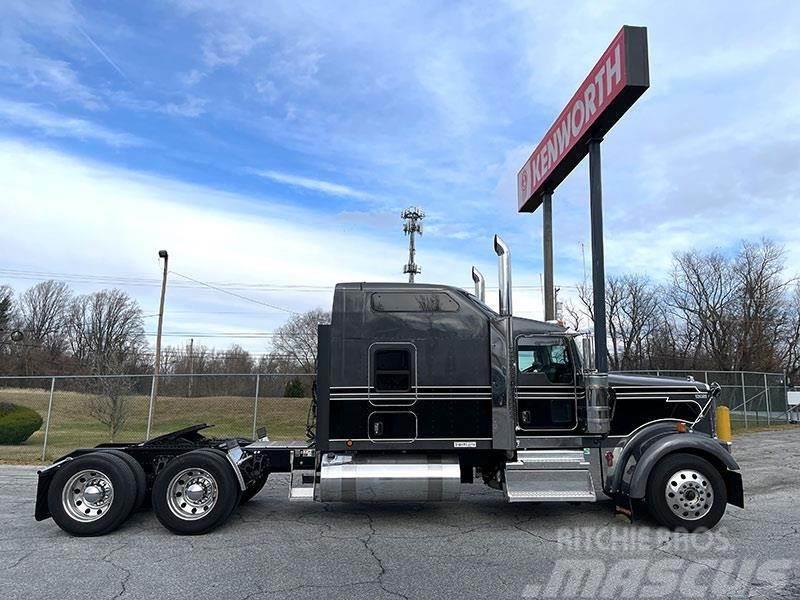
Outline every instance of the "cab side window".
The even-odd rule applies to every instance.
[[[569,384],[574,383],[574,370],[568,349],[564,341],[560,340],[534,342],[521,342],[518,349],[517,363],[520,374],[544,374],[550,383]]]

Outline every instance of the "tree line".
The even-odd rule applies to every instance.
[[[9,285],[0,285],[0,375],[25,376],[47,375],[148,374],[153,370],[154,352],[147,342],[145,330],[145,316],[137,301],[121,289],[106,289],[83,295],[76,295],[65,282],[49,280],[35,284],[18,295]],[[314,373],[316,366],[316,325],[321,322],[329,322],[330,314],[318,309],[293,316],[275,331],[269,351],[257,357],[235,344],[226,349],[217,349],[198,344],[162,347],[160,371],[165,374],[198,374]],[[15,331],[23,332],[22,340],[13,342],[11,333]]]
[[[644,274],[630,273],[608,277],[606,291],[609,366],[613,370],[744,370],[787,373],[796,380],[800,377],[800,285],[796,276],[787,272],[785,248],[769,240],[742,243],[732,255],[694,250],[674,254],[668,279],[657,283]],[[76,296],[66,283],[52,280],[35,284],[18,295],[8,286],[0,286],[0,374],[20,376],[72,374],[147,374],[152,372],[154,355],[146,339],[143,313],[136,300],[120,289],[108,289]],[[164,347],[161,358],[162,374],[312,374],[316,371],[317,325],[330,321],[330,313],[319,309],[294,315],[274,332],[270,349],[258,357],[236,345],[220,350],[197,344]],[[581,332],[593,327],[592,291],[588,281],[578,284],[576,297],[565,303],[564,318],[567,325]],[[203,379],[199,377],[186,384],[189,395],[202,393]],[[21,342],[10,341],[10,331],[20,329],[25,337]]]
[[[613,370],[637,370],[652,369],[786,372],[796,380],[800,374],[800,288],[797,277],[787,273],[785,248],[767,239],[756,242],[743,242],[734,254],[727,256],[718,251],[703,252],[695,250],[675,253],[669,277],[665,283],[654,283],[647,275],[631,273],[608,277],[606,287],[606,298],[609,368]],[[566,302],[564,309],[566,324],[578,330],[591,329],[593,325],[592,290],[587,281],[579,285],[576,299]]]

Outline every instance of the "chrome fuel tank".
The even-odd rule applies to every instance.
[[[460,498],[461,476],[458,457],[450,455],[407,455],[403,454],[357,455],[327,453],[321,458],[320,473],[316,500],[324,502],[413,502],[456,501]]]

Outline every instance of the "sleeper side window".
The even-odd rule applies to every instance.
[[[374,354],[374,367],[373,377],[374,385],[377,391],[388,391],[399,392],[410,391],[412,381],[411,352],[408,348],[393,349],[377,349]]]
[[[455,312],[459,310],[459,305],[449,294],[441,292],[376,292],[371,295],[372,309],[377,312],[419,312],[430,313]]]

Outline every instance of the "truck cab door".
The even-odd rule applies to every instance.
[[[563,336],[521,336],[516,339],[517,367],[515,392],[517,409],[517,429],[527,432],[564,431],[574,430],[577,426],[577,413],[578,387],[576,361],[572,351],[572,347]]]

